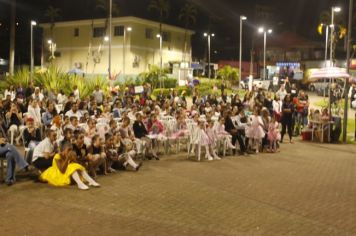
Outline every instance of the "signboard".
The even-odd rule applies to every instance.
[[[144,89],[143,86],[135,86],[134,88],[135,94],[139,94],[143,93]]]

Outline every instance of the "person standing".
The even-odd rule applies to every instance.
[[[291,100],[291,98],[289,94],[285,97],[285,98],[283,102],[282,109],[282,115],[281,122],[282,126],[281,137],[281,143],[283,142],[283,138],[286,133],[286,130],[288,130],[289,140],[290,138],[290,143],[294,143],[292,141],[292,127],[293,121],[294,105]]]
[[[104,95],[102,91],[101,89],[100,91],[100,87],[97,85],[95,88],[95,92],[94,90],[93,95],[97,105],[100,106],[102,105],[104,99]]]

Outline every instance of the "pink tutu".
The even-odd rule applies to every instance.
[[[281,135],[278,128],[279,125],[278,122],[275,122],[275,124],[269,124],[268,136],[268,140],[271,141],[276,141],[281,140]]]
[[[246,128],[245,133],[246,133],[246,137],[253,139],[261,139],[265,137],[265,133],[261,125],[263,125],[263,123],[261,117],[257,116],[252,116],[252,121],[250,126]]]
[[[208,136],[204,130],[200,129],[201,134],[200,135],[200,144],[203,146],[210,145],[211,143],[211,141]]]

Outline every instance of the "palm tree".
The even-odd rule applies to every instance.
[[[183,53],[183,62],[185,62],[185,58],[187,47],[187,43],[188,27],[189,25],[193,25],[197,22],[196,21],[197,10],[193,4],[187,3],[186,3],[184,7],[181,10],[179,16],[179,20],[183,22],[184,22],[185,28],[184,42]]]
[[[159,33],[161,36],[162,38],[162,24],[163,18],[168,16],[169,15],[170,5],[169,0],[151,0],[150,5],[149,3],[148,10],[151,11],[157,11],[159,14]]]
[[[334,25],[336,26],[334,31],[334,35],[332,35],[330,36],[332,41],[333,47],[335,50],[337,42],[344,37],[345,37],[346,31],[345,23],[343,17],[342,18],[340,14],[335,14],[334,17]],[[331,25],[331,12],[329,11],[322,11],[320,14],[319,19],[321,23],[329,25],[330,23]],[[322,29],[320,24],[318,27],[319,34],[322,34]],[[334,55],[331,56],[334,58]]]
[[[16,0],[12,0],[11,3],[11,20],[10,39],[10,43],[9,68],[9,74],[12,75],[14,74],[15,48],[15,41],[16,23]]]
[[[45,17],[47,17],[50,21],[51,26],[50,24],[51,37],[53,41],[53,30],[55,26],[55,23],[56,19],[60,17],[60,12],[62,11],[58,8],[52,7],[54,6],[49,6],[47,10],[45,12]]]

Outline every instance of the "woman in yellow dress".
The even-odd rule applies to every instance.
[[[68,142],[61,145],[60,153],[55,155],[53,159],[52,166],[45,171],[40,175],[40,180],[47,182],[51,185],[56,186],[63,186],[70,185],[71,181],[71,177],[77,184],[79,189],[86,190],[90,188],[81,180],[84,179],[90,186],[97,187],[101,186],[91,178],[87,173],[84,167],[79,164],[74,162],[76,159],[76,154],[73,150],[72,144]]]

